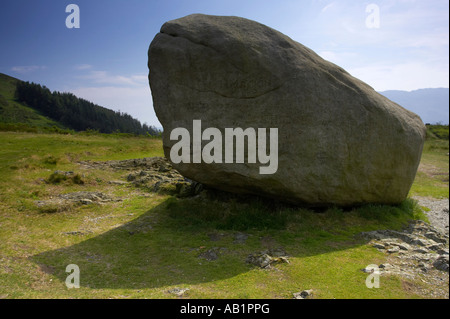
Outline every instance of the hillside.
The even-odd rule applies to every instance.
[[[47,87],[34,83],[25,82],[0,73],[0,123],[3,123],[2,127],[8,128],[15,127],[16,129],[32,127],[44,128],[55,127],[61,129],[69,129],[77,131],[94,130],[104,133],[120,132],[125,133],[158,135],[158,130],[154,127],[142,124],[138,120],[133,118],[128,114],[114,111],[77,97],[70,93],[51,92]]]
[[[17,84],[20,80],[1,73],[0,74],[0,123],[7,124],[17,124],[19,123],[34,127],[51,127],[55,126],[63,129],[67,127],[45,116],[40,112],[35,109],[17,101],[14,99]]]
[[[419,115],[424,123],[437,124],[435,123],[448,124],[449,122],[449,88],[429,88],[423,89],[409,91],[392,90],[380,92],[378,92],[407,109]]]

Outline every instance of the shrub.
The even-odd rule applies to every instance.
[[[72,177],[72,181],[74,184],[83,185],[84,183],[84,181],[82,180],[80,175],[78,174],[77,174]]]
[[[62,182],[67,180],[67,176],[59,172],[55,172],[51,174],[47,180],[48,183],[54,184],[58,184]]]
[[[45,164],[56,165],[59,159],[52,155],[47,156],[44,160],[44,162]]]

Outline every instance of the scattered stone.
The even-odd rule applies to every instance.
[[[415,251],[414,252],[422,254],[426,254],[430,252],[426,249],[424,248],[417,248],[413,250]]]
[[[92,233],[92,231],[68,231],[70,232],[65,232],[62,234],[69,235],[78,235],[82,236],[88,234],[88,233]]]
[[[446,239],[442,236],[435,232],[428,232],[423,235],[426,237],[432,240],[437,243],[446,243]]]
[[[245,243],[249,235],[244,233],[238,232],[240,233],[236,233],[234,237],[234,243],[237,244],[241,244]]]
[[[53,174],[63,175],[66,176],[70,176],[74,175],[74,172],[72,171],[65,171],[56,170]]]
[[[377,243],[373,243],[372,246],[373,247],[379,249],[384,249],[386,248],[384,244]]]
[[[430,242],[424,239],[418,238],[417,238],[412,244],[420,246],[425,247],[431,244],[430,243]]]
[[[294,293],[293,295],[294,299],[309,299],[313,297],[313,290],[303,290],[305,291]]]
[[[387,252],[390,253],[394,253],[399,252],[400,248],[398,246],[394,246],[394,247],[388,249]]]
[[[116,200],[109,196],[101,192],[97,192],[79,191],[81,192],[76,192],[58,195],[60,196],[57,197],[67,200],[80,203],[83,204],[102,203],[114,201],[121,201],[116,199]]]
[[[209,249],[199,254],[198,258],[206,259],[208,261],[213,261],[218,259],[219,257],[220,252],[221,248],[215,247],[211,249]]]
[[[437,269],[442,271],[449,272],[449,256],[447,255],[442,255],[438,257],[438,258],[433,264],[433,266]]]
[[[168,293],[173,294],[179,297],[182,297],[186,292],[190,290],[191,289],[185,288],[180,288],[176,287],[167,291]]]
[[[444,248],[444,244],[442,243],[435,243],[437,244],[433,244],[426,247],[428,249],[434,251],[442,250]]]
[[[272,262],[272,257],[267,254],[252,254],[247,257],[246,262],[257,266],[261,268],[265,268],[270,267],[270,265]]]
[[[386,230],[382,230],[360,233],[361,237],[370,240],[370,245],[375,248],[384,247],[381,251],[385,251],[389,254],[387,258],[388,262],[379,265],[380,275],[390,274],[403,277],[412,280],[425,280],[436,289],[430,295],[437,296],[442,296],[448,299],[449,291],[448,286],[449,278],[448,271],[449,265],[448,244],[449,246],[448,236],[433,226],[421,221],[411,221],[407,227],[401,231]],[[362,271],[369,271],[367,268]],[[434,240],[439,239],[439,243]]]
[[[380,269],[389,270],[393,269],[394,267],[394,266],[388,263],[384,263],[386,264],[380,264],[379,267]]]
[[[261,253],[251,254],[246,258],[246,262],[257,266],[261,268],[271,268],[273,264],[280,263],[289,263],[289,258],[285,252],[280,249],[281,250],[276,250],[272,251],[272,250],[260,252]]]
[[[115,180],[113,181],[108,181],[109,184],[114,185],[128,185],[128,183],[124,181]]]
[[[195,181],[186,178],[173,168],[169,161],[161,157],[150,157],[146,158],[117,161],[95,162],[85,161],[77,163],[88,168],[103,169],[125,170],[130,172],[124,177],[127,181],[110,181],[109,184],[124,185],[129,183],[137,187],[148,191],[157,193],[175,195],[179,197],[190,197],[200,194],[203,190],[203,185]]]
[[[397,247],[398,247],[402,250],[407,251],[411,249],[411,246],[405,243],[399,243],[395,245],[397,245]]]
[[[216,242],[214,241],[219,241],[225,237],[226,235],[223,233],[212,233],[208,234],[208,236],[210,240]]]
[[[373,273],[374,271],[374,269],[370,267],[367,267],[360,270],[363,272],[366,273]]]
[[[39,200],[34,202],[39,209],[44,212],[54,212],[63,211],[71,206],[97,204],[101,204],[114,201],[121,201],[121,199],[115,199],[103,193],[99,192],[94,192],[83,191],[79,192],[76,192],[64,194],[61,194],[53,198],[46,200]]]

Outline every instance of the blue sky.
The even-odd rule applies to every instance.
[[[151,125],[160,126],[153,110],[148,80],[147,55],[148,46],[164,22],[193,13],[240,16],[260,22],[278,30],[315,51],[324,58],[337,64],[378,91],[391,90],[412,90],[423,88],[449,87],[449,4],[447,0],[382,0],[378,1],[340,0],[282,0],[272,1],[220,0],[197,1],[167,0],[70,0],[2,0],[0,7],[0,34],[2,41],[0,53],[0,72],[25,80],[43,84],[52,90],[70,92],[100,105],[127,113]],[[70,29],[66,28],[66,6],[72,3],[80,7],[80,29]],[[379,27],[368,27],[366,20],[374,15],[374,11],[365,12],[370,4],[375,4],[379,11]]]

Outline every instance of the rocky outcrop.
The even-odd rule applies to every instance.
[[[203,186],[196,182],[188,179],[183,176],[176,170],[175,170],[167,159],[160,157],[150,157],[144,158],[126,160],[98,162],[99,161],[83,161],[78,163],[87,168],[96,168],[120,170],[129,172],[126,176],[126,182],[122,181],[109,181],[109,183],[121,185],[124,184],[131,184],[135,186],[152,192],[163,193],[185,197],[196,195],[202,191]]]
[[[370,86],[355,78],[338,66],[323,59],[311,50],[277,31],[259,23],[238,17],[213,16],[197,14],[166,22],[153,40],[148,51],[149,79],[155,111],[164,128],[163,141],[165,156],[170,159],[170,150],[178,140],[169,138],[173,129],[186,128],[193,139],[193,120],[201,120],[202,128],[217,128],[223,136],[226,128],[253,128],[259,133],[258,128],[278,128],[278,167],[274,174],[260,174],[261,162],[252,163],[247,152],[242,163],[232,162],[171,163],[174,167],[186,177],[212,187],[230,192],[258,194],[294,203],[320,206],[330,204],[346,206],[368,203],[399,203],[405,199],[414,179],[421,155],[425,134],[425,127],[419,117],[374,91]],[[193,158],[195,152],[191,146],[188,158]],[[203,139],[202,149],[209,141]]]
[[[401,231],[387,230],[380,230],[361,233],[360,236],[371,241],[368,243],[380,251],[388,255],[387,262],[379,265],[379,270],[381,275],[397,275],[412,280],[419,279],[424,282],[435,286],[434,294],[448,298],[449,266],[449,239],[448,235],[442,233],[434,227],[420,220],[410,222],[408,227]]]
[[[57,195],[57,196],[44,200],[39,200],[35,201],[35,204],[38,208],[40,212],[49,213],[60,212],[65,210],[73,206],[108,203],[107,202],[119,201],[122,199],[117,199],[107,195],[101,192],[81,191],[79,192],[75,192]]]

